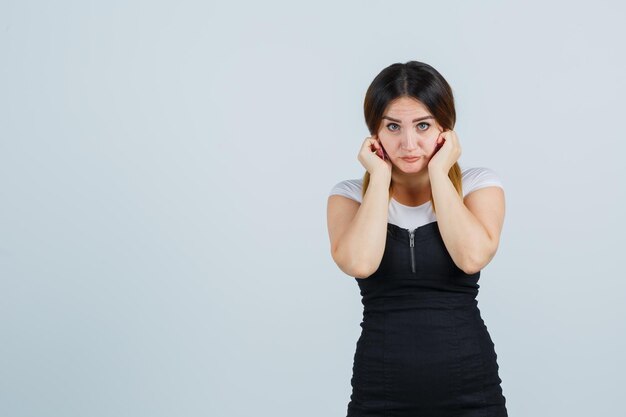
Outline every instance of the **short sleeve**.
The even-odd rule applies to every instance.
[[[341,195],[349,198],[361,203],[362,201],[361,192],[363,179],[350,179],[341,181],[333,186],[330,191],[328,195]]]
[[[492,169],[484,167],[474,167],[465,169],[462,173],[463,191],[464,196],[481,188],[492,186],[497,186],[504,189],[503,183],[497,173]]]

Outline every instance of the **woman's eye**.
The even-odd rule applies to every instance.
[[[390,123],[386,126],[389,128],[391,126],[399,126],[395,123]],[[395,129],[390,129],[391,131],[395,131]]]
[[[430,126],[430,124],[426,122],[422,122],[417,125],[419,130],[423,131],[427,130]],[[391,128],[391,126],[399,126],[395,123],[389,123],[387,126],[389,130],[394,131],[394,132],[398,130],[394,128]],[[425,125],[425,127],[424,128],[420,128],[418,127],[423,125]]]

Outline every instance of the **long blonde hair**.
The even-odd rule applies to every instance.
[[[384,113],[390,102],[402,97],[409,97],[420,101],[433,115],[438,123],[446,130],[453,130],[456,120],[456,114],[452,89],[440,73],[428,64],[416,61],[410,61],[406,63],[395,63],[382,70],[374,79],[368,88],[364,102],[364,110],[365,120],[370,134],[374,135],[379,131]],[[462,173],[457,161],[448,172],[448,176],[458,193],[462,198]],[[370,178],[370,174],[367,170],[363,177],[362,197],[364,197]],[[393,181],[391,181],[389,189],[389,201],[393,194]],[[433,210],[436,214],[436,209],[431,190],[430,199]]]

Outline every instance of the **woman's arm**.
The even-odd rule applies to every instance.
[[[328,213],[328,219],[332,245],[332,257],[341,270],[357,278],[366,278],[377,270],[383,257],[386,241],[388,215],[390,174],[385,173],[370,175],[370,181],[362,202],[353,218],[348,220],[339,212],[340,208],[334,206],[329,200]]]
[[[497,186],[481,188],[461,198],[446,173],[438,170],[429,170],[430,183],[436,208],[436,215],[441,236],[448,251],[456,265],[467,274],[473,274],[484,268],[493,258],[497,250],[504,219],[505,205],[503,189]]]

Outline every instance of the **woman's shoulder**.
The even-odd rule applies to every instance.
[[[333,186],[330,191],[328,195],[342,195],[346,197],[350,198],[360,203],[362,200],[361,193],[363,182],[363,178],[359,179],[348,179],[340,181]]]
[[[461,169],[462,173],[462,178],[463,192],[464,196],[478,189],[490,186],[497,186],[501,188],[504,188],[500,175],[493,169],[486,167],[466,167]]]

